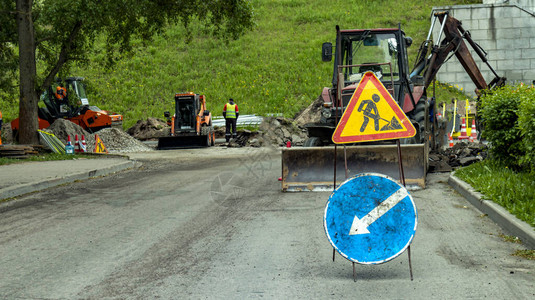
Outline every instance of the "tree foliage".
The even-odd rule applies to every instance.
[[[13,92],[14,86],[13,78],[16,76],[16,70],[18,65],[15,46],[13,39],[16,35],[16,21],[14,17],[15,5],[14,1],[3,0],[0,4],[0,92],[5,92],[9,93]]]
[[[53,82],[55,76],[67,72],[69,65],[75,62],[84,62],[92,49],[96,38],[102,35],[106,38],[106,51],[109,63],[113,63],[114,53],[130,51],[133,38],[147,40],[159,33],[170,23],[181,23],[187,28],[192,21],[201,21],[212,35],[227,38],[237,38],[246,30],[253,27],[253,8],[247,0],[217,0],[211,1],[191,0],[187,1],[165,0],[118,0],[114,1],[68,0],[18,0],[14,1],[2,0],[0,7],[0,56],[2,63],[0,73],[0,88],[7,89],[13,85],[13,77],[17,64],[17,60],[24,59],[22,55],[17,57],[19,41],[18,31],[16,19],[20,20],[28,16],[33,22],[33,30],[21,31],[21,35],[33,35],[35,43],[34,55],[37,66],[38,74],[28,74],[22,68],[19,72],[21,86],[27,84],[22,78],[35,77],[33,96],[35,100],[41,92]],[[21,133],[22,142],[35,142],[37,128],[28,128],[28,135]],[[37,106],[32,103],[28,108],[22,104],[20,109],[29,109],[31,117],[37,118]],[[30,11],[16,10],[15,3],[31,7]],[[23,95],[25,91],[21,90],[20,101],[28,101],[30,95]],[[22,125],[26,120],[21,120],[21,131],[23,130]]]

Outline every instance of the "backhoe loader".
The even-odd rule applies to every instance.
[[[322,60],[328,62],[334,57],[334,64],[331,88],[325,88],[322,94],[323,106],[319,122],[306,125],[308,136],[303,148],[290,148],[282,150],[282,191],[302,191],[331,190],[348,177],[362,172],[379,172],[399,180],[401,176],[398,157],[398,147],[392,140],[367,142],[356,145],[346,144],[342,147],[332,146],[333,134],[361,79],[369,72],[373,72],[413,125],[416,132],[413,137],[400,139],[402,161],[405,181],[409,188],[414,187],[425,188],[429,149],[439,147],[441,139],[439,135],[434,96],[428,98],[428,88],[434,80],[436,74],[449,55],[455,54],[478,88],[478,92],[505,83],[505,78],[499,77],[490,66],[495,78],[487,85],[465,44],[466,39],[483,61],[487,62],[482,50],[471,38],[469,32],[462,28],[461,22],[449,16],[447,12],[435,13],[427,39],[422,45],[418,59],[413,70],[409,72],[407,49],[412,43],[412,39],[406,36],[399,26],[395,28],[363,29],[342,30],[336,25],[336,43],[334,49],[332,43],[324,43],[322,47]],[[437,18],[442,23],[441,30],[446,36],[440,43],[434,44],[430,37]],[[364,116],[356,116],[361,118],[363,124]]]

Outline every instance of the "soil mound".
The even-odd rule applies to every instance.
[[[58,119],[44,131],[54,134],[63,144],[67,144],[68,136],[70,136],[72,145],[75,145],[75,137],[77,134],[80,143],[83,135],[85,139],[87,147],[87,152],[92,152],[95,148],[95,137],[97,133],[109,153],[115,153],[138,152],[152,151],[152,149],[133,137],[121,130],[116,128],[109,128],[103,129],[93,134],[89,133],[78,125],[70,121],[62,119]]]
[[[129,135],[139,140],[145,140],[156,139],[162,137],[169,136],[170,130],[170,126],[164,121],[160,119],[154,118],[149,118],[146,120],[140,120],[133,126],[126,131]]]
[[[429,172],[449,172],[456,168],[463,166],[467,166],[473,163],[481,161],[488,156],[488,147],[486,144],[479,142],[458,142],[452,147],[443,149],[439,151],[433,152],[429,155]]]

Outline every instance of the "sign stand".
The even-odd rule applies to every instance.
[[[399,107],[382,84],[372,72],[365,73],[350,101],[346,110],[343,114],[333,136],[333,141],[335,142],[334,153],[334,180],[333,188],[336,189],[336,152],[338,143],[353,143],[363,141],[395,139],[397,145],[400,182],[404,189],[406,186],[401,151],[400,138],[415,136],[415,129]],[[392,110],[388,112],[393,116],[391,118],[396,127],[390,127],[382,132],[366,131],[367,122],[362,123],[360,134],[353,129],[346,129],[359,123],[353,113],[357,104],[361,104],[357,112],[361,112],[362,103],[370,100],[363,100],[363,92],[365,97],[369,96],[370,84],[375,85],[377,91],[372,89],[372,93],[378,92],[373,96],[376,103],[382,99],[386,99]],[[406,248],[408,256],[410,278],[413,282],[413,274],[410,247],[411,238]],[[354,260],[343,254],[347,259],[352,260],[353,276],[354,282],[356,282],[356,268]],[[346,146],[344,145],[344,153],[346,180],[348,175]],[[335,260],[336,252],[337,248],[333,245],[333,263]],[[325,216],[325,222],[327,222],[327,207]],[[366,122],[371,119],[365,117]],[[362,217],[360,220],[355,217],[359,221],[367,217]],[[377,97],[377,94],[384,97]],[[331,237],[327,234],[332,243]],[[395,121],[400,121],[400,123],[395,123]],[[325,225],[327,233],[327,225]],[[379,114],[377,111],[377,118]],[[368,89],[368,91],[363,90]]]
[[[403,166],[401,152],[401,148],[400,141],[398,138],[397,143],[398,155],[398,159],[400,178],[400,182],[404,185],[402,186],[406,186],[405,181]],[[411,259],[410,244],[407,248],[407,250],[409,266],[410,278],[412,282],[413,280],[413,272]],[[353,272],[353,277],[355,283],[356,281],[356,271],[355,262],[352,262]],[[333,246],[333,254],[332,258],[333,262],[335,261],[336,251],[336,250]],[[334,186],[336,186],[336,168],[335,166],[334,182]],[[345,152],[344,150],[344,158],[347,162],[347,157]],[[347,163],[346,164],[346,180],[347,178]],[[344,145],[344,149],[345,151],[345,146]],[[336,144],[335,147],[336,149]]]
[[[330,197],[325,210],[324,225],[326,233],[333,247],[333,263],[335,259],[337,250],[344,257],[352,262],[353,279],[356,283],[356,263],[363,264],[382,264],[395,258],[407,250],[408,257],[410,280],[414,281],[410,246],[417,227],[417,212],[412,198],[404,186],[388,176],[376,173],[363,173],[342,183]]]

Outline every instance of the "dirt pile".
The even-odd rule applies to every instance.
[[[139,120],[135,125],[125,131],[129,134],[129,135],[139,140],[145,140],[156,139],[162,137],[169,136],[170,132],[170,127],[167,122],[160,119],[154,118],[149,118],[146,120]]]
[[[102,130],[101,130],[96,133],[102,141],[110,153],[119,153],[140,152],[153,151],[153,149],[147,146],[142,142],[136,139],[125,132],[119,129],[115,128],[107,128]],[[91,135],[92,147],[87,149],[94,149],[95,135]]]
[[[467,166],[473,163],[481,161],[488,156],[488,145],[478,142],[469,143],[461,142],[457,142],[453,147],[444,149],[436,152],[432,152],[429,156],[429,172],[449,172],[458,167]]]
[[[268,144],[278,146],[284,146],[289,141],[295,146],[302,146],[304,142],[307,137],[307,133],[305,129],[297,124],[294,120],[289,119],[280,117],[275,118],[269,117],[264,119],[259,128],[261,135],[262,144]]]
[[[75,123],[62,119],[57,119],[52,125],[44,130],[54,134],[62,143],[66,144],[69,135],[71,137],[71,141],[74,146],[75,140],[75,135],[78,135],[78,138],[81,142],[82,134],[85,138],[88,152],[93,152],[95,145],[95,135],[97,134],[104,144],[107,150],[111,153],[118,153],[139,152],[152,151],[152,149],[133,137],[119,129],[115,128],[107,128],[99,131],[95,134],[91,134]]]
[[[316,123],[320,121],[323,101],[322,102],[322,97],[321,95],[306,108],[299,113],[297,115],[294,120],[295,123],[299,126],[303,126],[309,123]]]
[[[47,128],[43,130],[53,134],[64,144],[66,145],[69,135],[74,146],[75,139],[75,135],[78,135],[79,140],[84,134],[86,141],[89,139],[90,133],[86,131],[78,125],[70,121],[62,119],[57,119]]]

